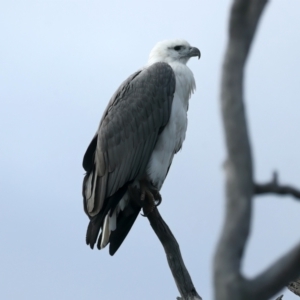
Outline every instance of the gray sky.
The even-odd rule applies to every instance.
[[[224,207],[222,162],[225,156],[218,101],[221,64],[225,46],[229,1],[156,1],[64,1],[3,1],[0,5],[0,100],[1,175],[0,230],[0,293],[1,299],[75,299],[152,299],[174,299],[179,295],[168,267],[162,247],[150,227],[146,218],[139,217],[122,246],[114,257],[110,257],[107,250],[90,250],[85,244],[85,235],[88,219],[82,209],[81,186],[84,172],[81,166],[82,157],[97,128],[102,113],[111,96],[122,81],[146,63],[150,50],[157,41],[170,38],[184,38],[202,51],[201,61],[193,59],[188,63],[195,75],[197,90],[190,101],[188,133],[182,151],[176,156],[162,191],[163,201],[159,209],[179,242],[183,257],[199,293],[205,299],[212,299],[212,257],[222,222]],[[269,180],[274,169],[279,171],[282,182],[300,186],[299,132],[300,90],[300,38],[299,0],[269,2],[253,46],[246,73],[246,98],[249,124],[255,164],[255,176],[259,181]],[[244,263],[244,271],[247,276],[254,276],[300,240],[299,227],[300,204],[290,198],[262,197],[255,200],[253,228]],[[284,300],[299,299],[286,290]]]

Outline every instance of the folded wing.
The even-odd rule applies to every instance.
[[[158,137],[169,120],[175,88],[175,76],[171,67],[165,63],[155,63],[149,67],[133,74],[124,82],[112,97],[103,115],[97,132],[86,151],[83,161],[83,167],[87,171],[83,183],[84,210],[91,219],[87,234],[87,242],[92,248],[96,241],[100,228],[104,229],[104,221],[108,214],[112,216],[117,205],[126,192],[129,184],[142,177],[145,173],[148,162],[156,143]],[[135,209],[135,214],[131,215],[124,209],[116,219],[116,229],[112,231],[110,243],[117,249],[120,238],[122,243],[136,218],[139,210]],[[119,237],[117,242],[113,241],[113,237]]]

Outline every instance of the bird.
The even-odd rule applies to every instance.
[[[148,197],[152,198],[156,205],[161,202],[160,190],[169,171],[174,156],[181,148],[186,135],[189,100],[196,87],[195,80],[192,72],[186,65],[191,57],[196,57],[200,58],[201,54],[199,49],[190,45],[186,40],[180,39],[159,41],[151,51],[146,65],[127,78],[120,86],[110,100],[104,112],[97,131],[84,154],[83,165],[85,172],[82,189],[84,210],[89,218],[89,223],[86,236],[86,243],[93,249],[96,243],[99,250],[109,245],[109,254],[114,255],[126,237],[140,212],[143,201]],[[134,200],[131,191],[137,188],[140,192],[140,203]]]

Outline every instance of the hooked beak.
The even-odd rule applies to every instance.
[[[189,57],[199,56],[198,57],[199,60],[201,56],[201,53],[199,49],[195,47],[191,47],[189,50],[189,55],[188,53]]]

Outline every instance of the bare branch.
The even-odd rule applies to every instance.
[[[263,10],[266,4],[267,0],[234,0],[233,2],[229,24],[230,43],[239,43],[239,46],[242,51],[240,58],[245,61],[248,55],[249,50],[260,18]]]
[[[240,269],[241,260],[250,229],[251,211],[252,211],[251,202],[253,194],[253,181],[252,158],[247,126],[243,97],[243,80],[245,63],[261,13],[267,1],[265,0],[235,0],[232,5],[229,29],[229,43],[228,43],[223,67],[221,89],[221,101],[223,122],[225,130],[225,134],[228,158],[225,165],[226,177],[226,212],[225,221],[215,256],[214,263],[214,280],[216,299],[221,300],[249,299],[249,292],[247,289],[247,281],[241,276]]]
[[[288,285],[288,283],[298,277],[300,272],[300,242],[297,246],[286,254],[261,274],[253,280],[249,281],[249,289],[253,291],[253,299],[268,299],[278,292],[284,287]]]
[[[291,186],[285,185],[279,185],[278,180],[278,176],[277,172],[273,172],[273,178],[270,182],[265,184],[261,184],[255,183],[254,186],[254,193],[257,195],[272,193],[272,194],[285,195],[290,195],[296,198],[296,199],[300,199],[300,191],[295,188]]]
[[[194,286],[190,276],[184,264],[181,254],[179,246],[174,236],[166,223],[165,223],[156,207],[155,207],[152,212],[148,213],[145,212],[149,221],[151,226],[162,244],[164,248],[167,258],[169,266],[171,270],[178,289],[181,295],[179,299],[186,300],[200,300],[202,299],[198,294]]]
[[[181,254],[180,250],[179,245],[167,224],[165,223],[158,210],[154,203],[152,198],[146,197],[142,202],[141,200],[140,193],[139,189],[131,187],[130,192],[131,199],[137,204],[143,208],[144,216],[146,216],[148,219],[152,228],[163,246],[166,254],[168,263],[179,292],[181,296],[176,299],[185,300],[203,300],[198,294],[193,284],[192,280],[184,263]]]
[[[300,274],[300,244],[285,255],[253,280],[247,280],[241,274],[241,261],[250,229],[253,194],[273,193],[280,194],[289,194],[300,199],[300,191],[288,186],[279,186],[276,172],[272,182],[267,184],[253,184],[252,158],[243,97],[243,80],[245,64],[258,23],[267,0],[234,0],[232,5],[229,28],[229,38],[223,67],[221,89],[221,99],[222,113],[227,151],[227,158],[225,166],[226,176],[226,213],[224,226],[214,259],[214,270],[215,300],[247,300],[251,299],[262,300],[269,299]]]
[[[275,299],[278,300],[282,300],[283,299],[283,295],[282,295],[277,298]]]

